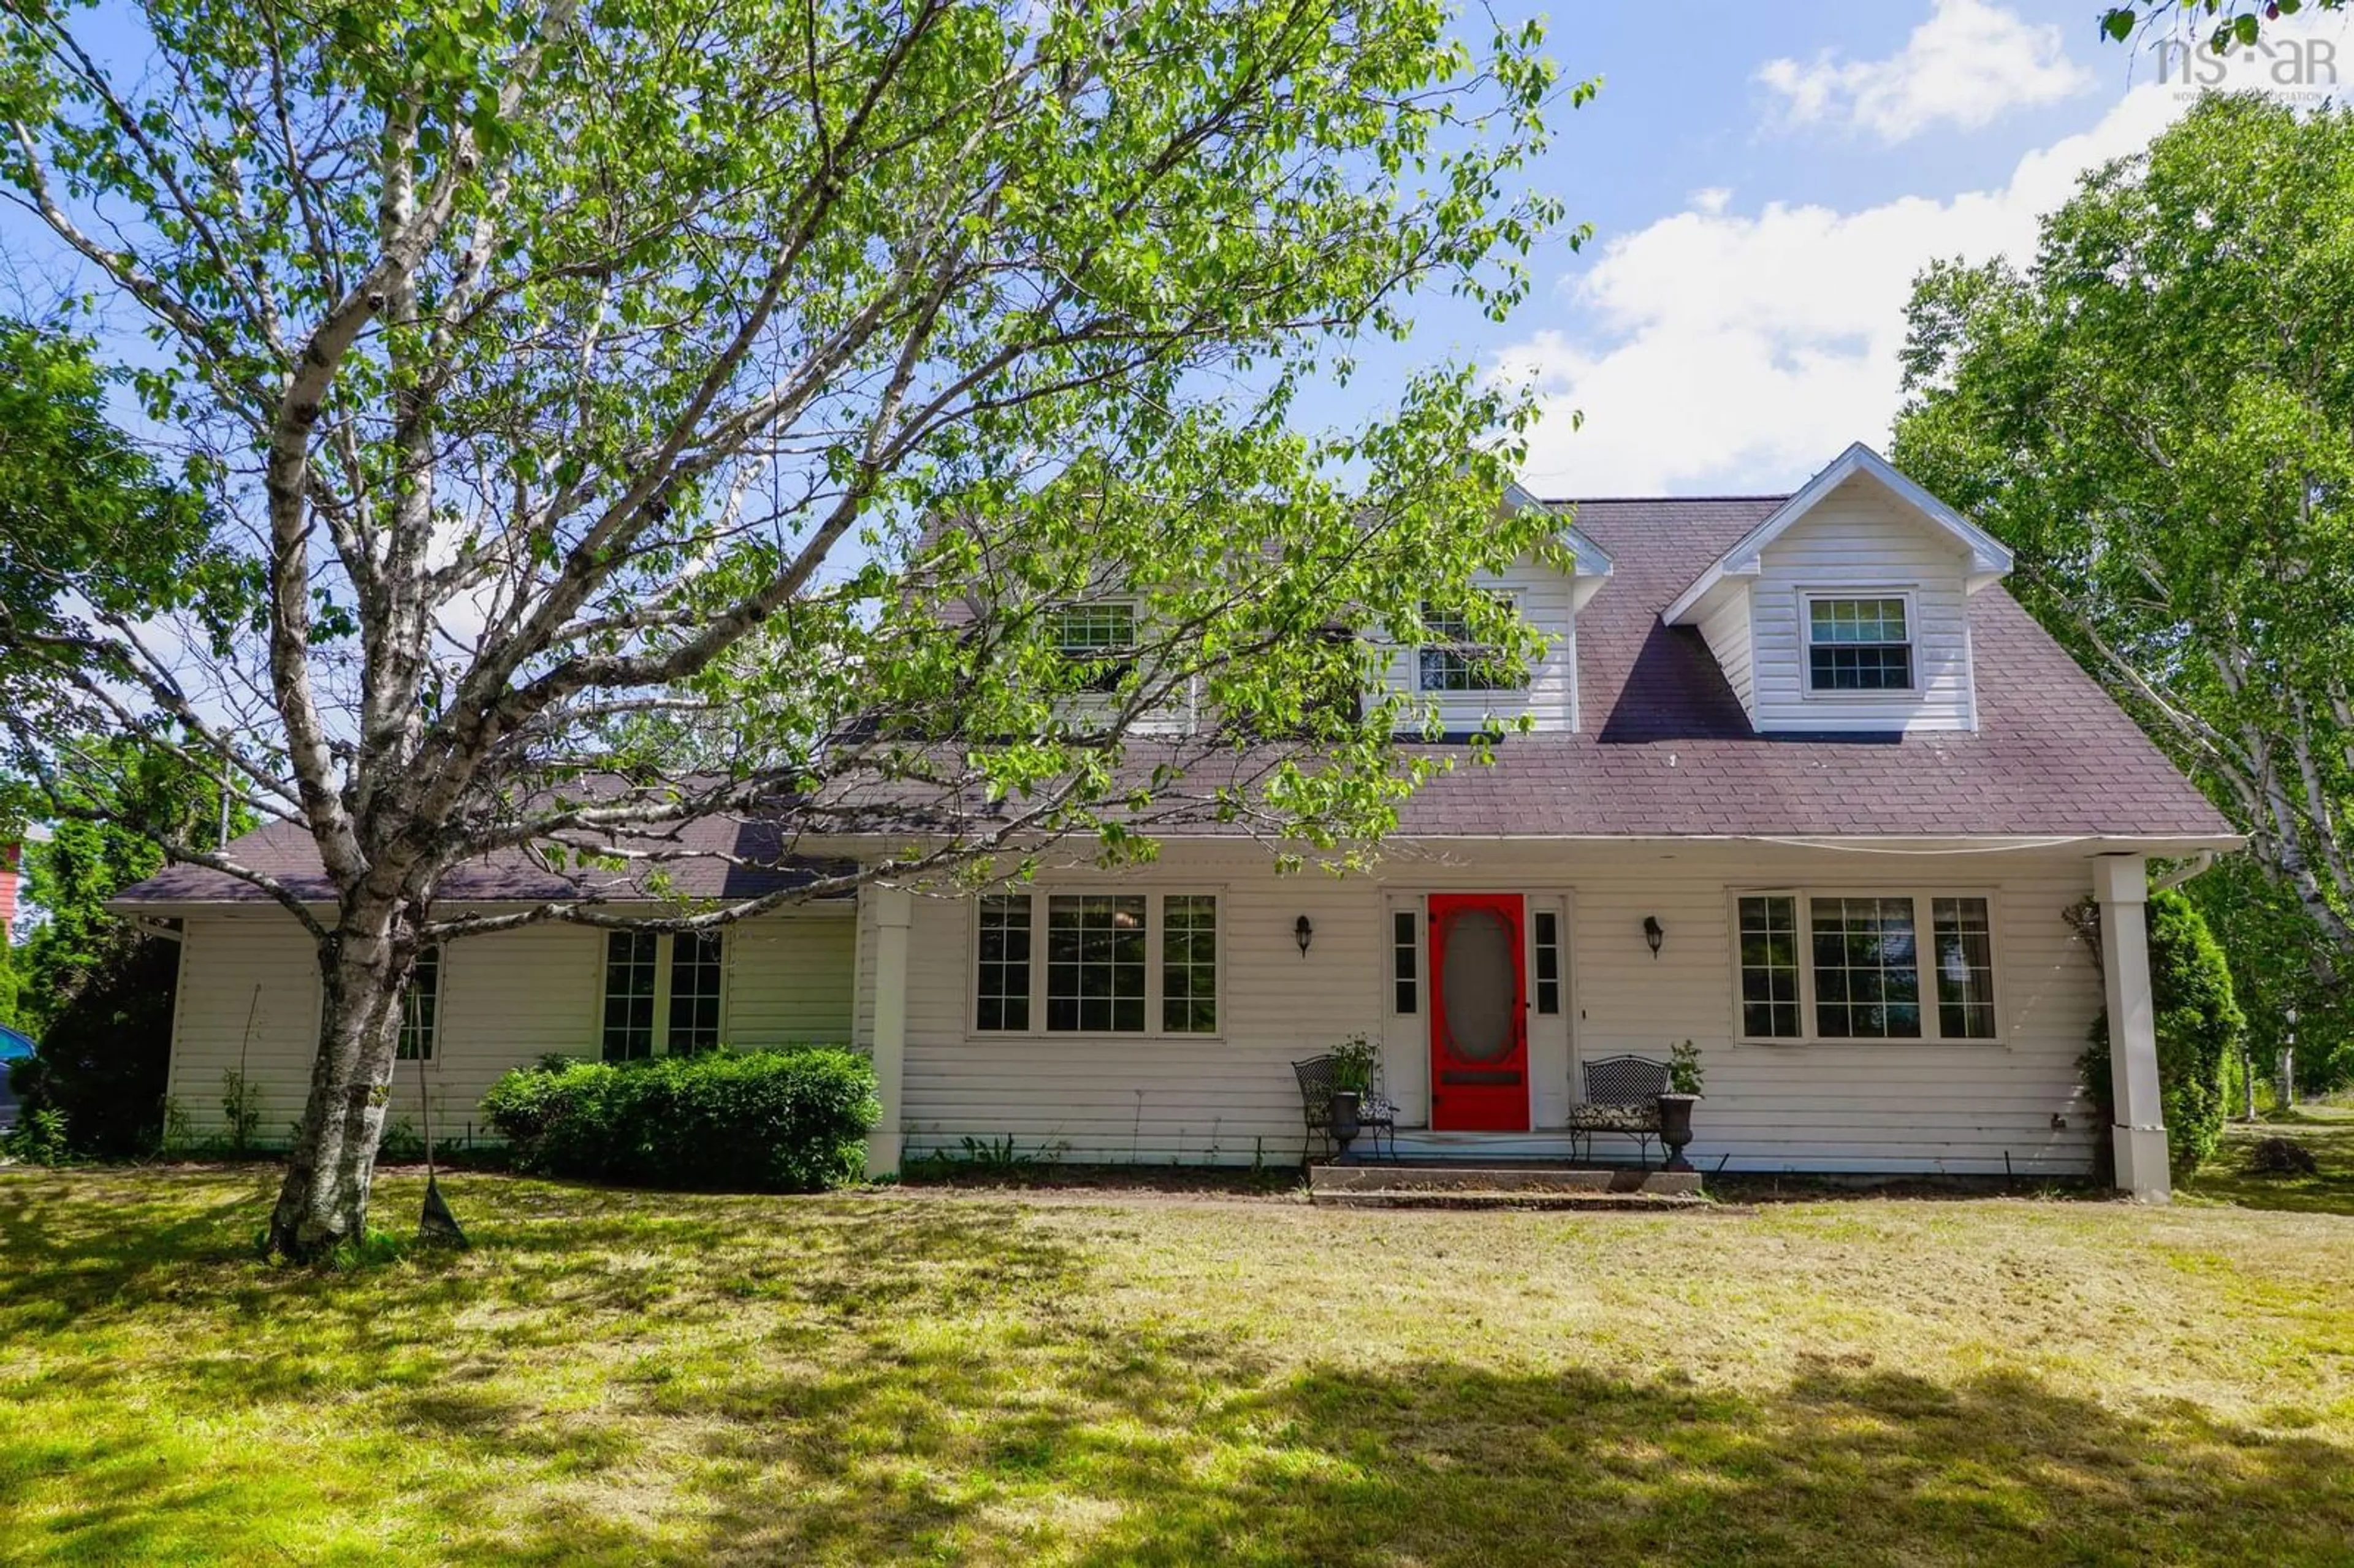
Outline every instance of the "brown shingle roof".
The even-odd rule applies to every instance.
[[[1458,767],[1428,781],[1405,807],[1399,832],[1407,836],[2100,836],[2216,839],[2231,835],[2231,825],[2074,662],[2001,588],[1985,588],[1969,600],[1980,730],[1869,736],[1757,736],[1697,630],[1662,625],[1661,609],[1786,497],[1745,496],[1681,500],[1608,499],[1574,503],[1576,525],[1613,556],[1615,573],[1579,614],[1576,637],[1585,731],[1514,736],[1500,745],[1493,766],[1475,765],[1465,746],[1413,746],[1409,750],[1458,757]],[[822,863],[790,859],[771,867],[712,859],[675,863],[669,873],[680,891],[693,897],[745,898],[811,879]],[[519,853],[497,856],[451,874],[441,895],[451,900],[514,901],[566,896],[569,885]],[[331,896],[307,834],[281,823],[239,841],[248,863],[322,898]],[[126,902],[249,901],[263,895],[209,870],[177,865],[120,895]],[[782,841],[775,826],[725,817],[684,830],[680,845],[752,862],[775,859]],[[606,896],[624,895],[625,878],[591,873]],[[937,810],[904,814],[899,831],[918,830]],[[977,801],[960,804],[966,825],[989,814]],[[1163,832],[1220,832],[1206,821]]]
[[[2071,657],[2000,587],[1983,589],[1969,600],[1980,730],[1869,736],[1757,736],[1697,629],[1663,626],[1659,615],[1702,570],[1786,500],[1783,496],[1573,502],[1576,524],[1613,556],[1615,573],[1579,615],[1576,632],[1585,732],[1514,737],[1500,747],[1494,767],[1462,766],[1426,785],[1405,809],[1402,832],[1432,835],[1826,835],[1958,836],[2079,834],[2148,837],[2223,837],[2232,831],[2223,818]]]
[[[808,884],[836,869],[842,863],[780,855],[780,835],[776,824],[715,816],[688,824],[659,847],[684,855],[663,865],[677,894],[692,899],[747,899]],[[439,896],[455,902],[519,903],[593,895],[603,898],[646,898],[642,875],[594,867],[559,875],[522,852],[504,852],[460,865],[444,877]],[[292,888],[310,901],[332,902],[335,895],[308,832],[296,823],[272,822],[235,841],[230,851],[241,863]],[[133,903],[269,902],[270,896],[253,885],[205,867],[176,863],[117,895],[117,901]]]

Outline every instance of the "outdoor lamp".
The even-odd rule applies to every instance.
[[[1303,914],[1297,917],[1294,927],[1295,938],[1303,959],[1308,952],[1313,938],[1313,926],[1309,916]]]
[[[1647,915],[1643,922],[1643,932],[1651,953],[1655,959],[1659,954],[1664,940],[1664,928],[1655,916]]]

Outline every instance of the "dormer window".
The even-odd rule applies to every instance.
[[[1810,694],[1910,691],[1914,686],[1914,649],[1908,599],[1902,595],[1861,597],[1808,596],[1806,620],[1808,685]]]
[[[1425,605],[1422,618],[1433,640],[1418,649],[1420,690],[1426,693],[1516,692],[1525,690],[1525,680],[1515,679],[1500,650],[1474,641],[1470,627],[1462,616],[1441,613]],[[1514,607],[1510,596],[1497,595],[1498,602],[1508,610]]]
[[[1081,669],[1087,691],[1105,692],[1115,688],[1131,667],[1136,642],[1136,607],[1129,602],[1108,601],[1062,605],[1049,610],[1046,628],[1051,641],[1064,658]]]

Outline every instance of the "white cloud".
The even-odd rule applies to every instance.
[[[1540,493],[1587,495],[1789,488],[1856,439],[1883,444],[1898,404],[1903,313],[1914,277],[1934,259],[2031,255],[2039,217],[2066,198],[2081,172],[2139,147],[2188,106],[2184,95],[2149,84],[2132,91],[2088,131],[2023,156],[2003,186],[1945,197],[1912,196],[1853,211],[1776,203],[1747,215],[1702,191],[1683,210],[1606,244],[1589,269],[1563,283],[1575,324],[1541,331],[1498,355],[1499,376],[1534,385],[1545,414],[1532,438],[1526,477]]]
[[[1799,124],[1829,122],[1856,125],[1893,144],[1946,123],[1973,130],[1991,123],[2010,110],[2060,101],[2092,86],[2093,75],[2068,58],[2062,29],[2053,24],[2030,24],[2012,11],[1978,0],[1935,0],[1931,16],[1915,28],[1900,52],[1880,60],[1849,60],[1828,49],[1809,63],[1786,58],[1768,61],[1755,78],[1779,98],[1784,120]]]

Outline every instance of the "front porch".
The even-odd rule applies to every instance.
[[[874,888],[861,900],[859,1036],[873,1046],[884,1117],[868,1152],[877,1172],[970,1138],[1074,1163],[1287,1164],[1330,1150],[1304,1120],[1299,1064],[1357,1047],[1374,1092],[1393,1105],[1400,1164],[1659,1166],[1660,1145],[1577,1125],[1597,1107],[1649,1102],[1588,1081],[1597,1067],[1632,1058],[1655,1067],[1686,1046],[1704,1071],[1686,1157],[1704,1175],[1812,1173],[2032,1179],[2083,1177],[2112,1134],[2078,1071],[2087,1026],[2107,1001],[2137,1074],[2152,1057],[2132,934],[2096,955],[2062,916],[2100,876],[2104,905],[2128,906],[2139,856],[2087,856],[2082,845],[1850,855],[1800,844],[1450,845],[1400,853],[1376,878],[1278,876],[1243,845],[1175,843],[1149,869],[1066,871],[1027,891],[1019,965],[984,944],[977,901]],[[1084,989],[1090,948],[1055,948],[1052,919],[1073,898],[1118,894],[1132,923],[1103,938],[1101,989],[1130,1010],[1076,1028],[1048,1011],[1062,984]],[[2137,1080],[2117,1096],[2129,1145],[2161,1146]],[[2146,1196],[2162,1192],[2162,1160],[2127,1147],[2123,1185]],[[1189,926],[1181,966],[1171,910],[1198,923],[1215,915],[1214,938]]]

